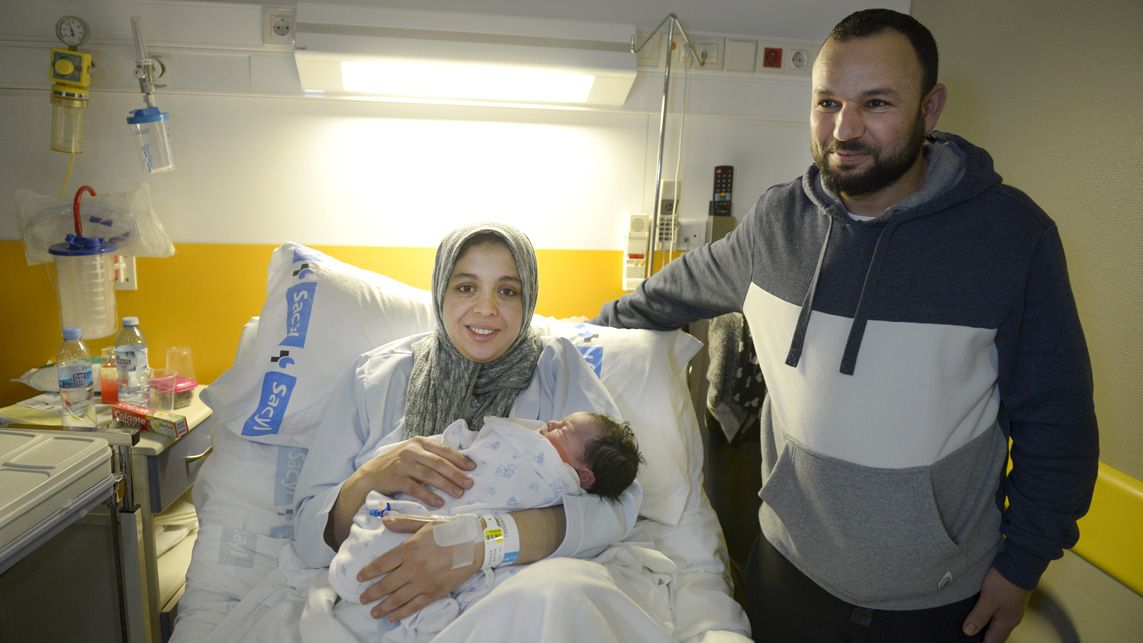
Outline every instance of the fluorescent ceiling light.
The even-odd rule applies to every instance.
[[[595,77],[591,74],[560,70],[501,65],[394,59],[342,61],[341,66],[343,90],[354,93],[444,99],[501,100],[517,102],[584,103],[589,97]]]
[[[320,92],[327,96],[366,96],[415,101],[465,100],[511,104],[562,104],[623,105],[637,74],[635,56],[629,49],[633,27],[594,23],[323,4],[299,2],[296,25],[295,58],[303,90],[308,94]]]

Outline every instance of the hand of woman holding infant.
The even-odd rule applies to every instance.
[[[403,493],[413,496],[429,507],[439,507],[445,501],[433,491],[437,490],[459,498],[472,485],[472,481],[464,472],[473,469],[475,465],[465,456],[455,449],[421,437],[414,437],[374,458],[357,469],[345,483],[331,511],[326,531],[326,541],[335,550],[348,535],[353,516],[372,489],[389,496]]]

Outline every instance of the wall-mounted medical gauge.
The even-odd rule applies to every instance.
[[[56,25],[55,32],[58,39],[66,45],[72,48],[77,48],[85,42],[90,32],[88,24],[81,18],[74,16],[65,16],[60,18]]]

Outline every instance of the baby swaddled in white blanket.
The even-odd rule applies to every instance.
[[[361,583],[355,579],[362,567],[404,541],[410,535],[386,530],[382,519],[391,512],[418,515],[454,515],[492,510],[505,511],[558,505],[564,495],[579,495],[588,491],[615,498],[632,482],[641,458],[630,429],[598,414],[576,413],[562,420],[549,422],[487,417],[481,432],[470,431],[463,420],[456,420],[438,438],[446,445],[457,448],[477,465],[470,473],[474,484],[460,499],[445,495],[445,505],[432,511],[410,497],[390,498],[373,491],[355,516],[350,532],[330,564],[329,582],[341,599],[333,609],[334,616],[362,640],[402,641],[426,639],[449,624],[470,605],[502,581],[523,568],[508,565],[517,553],[506,545],[504,565],[475,575],[457,590],[398,623],[374,619],[358,598],[376,579]]]

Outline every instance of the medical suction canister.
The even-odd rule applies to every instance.
[[[81,214],[81,197],[86,193],[96,196],[95,189],[85,184],[76,191],[73,201],[74,234],[68,234],[64,242],[53,244],[48,250],[53,256],[56,269],[61,324],[63,328],[73,327],[80,328],[84,337],[95,338],[107,336],[115,331],[117,319],[113,280],[113,255],[116,248],[115,243],[100,237],[84,237]]]

